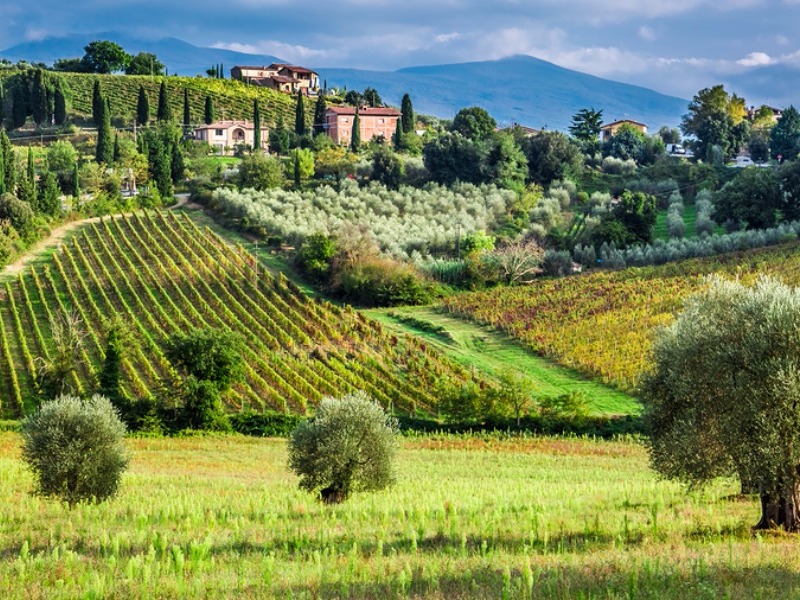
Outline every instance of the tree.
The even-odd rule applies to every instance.
[[[188,88],[184,88],[183,109],[183,124],[184,128],[188,129],[191,125],[191,116],[190,105],[189,101]]]
[[[379,107],[383,105],[383,101],[375,88],[370,87],[366,87],[364,91],[362,97],[364,103],[370,107]]]
[[[396,421],[385,413],[382,408],[363,392],[356,392],[338,399],[327,397],[321,401],[314,416],[297,427],[290,438],[288,449],[288,467],[300,477],[299,487],[311,493],[319,493],[322,500],[327,503],[344,502],[353,492],[381,490],[395,482],[394,468],[397,425]]]
[[[102,367],[98,374],[98,393],[109,399],[114,406],[121,410],[124,400],[121,385],[122,364],[132,340],[130,332],[122,319],[117,317],[107,323],[105,329],[106,341],[105,354]]]
[[[606,142],[603,147],[603,155],[610,156],[623,160],[633,160],[640,163],[642,153],[644,146],[644,134],[640,131],[628,124],[624,124],[613,137]]]
[[[101,88],[99,79],[95,79],[93,86],[92,97],[92,120],[95,126],[99,127],[101,124],[102,113],[105,107],[105,100]]]
[[[668,144],[679,144],[681,140],[681,135],[680,131],[676,128],[670,128],[667,126],[663,126],[658,130],[658,135],[661,139],[665,145]]]
[[[602,110],[595,110],[594,107],[581,109],[573,116],[571,124],[568,128],[572,136],[580,142],[587,149],[594,153],[599,144],[599,137],[602,125]]]
[[[484,139],[490,136],[494,131],[497,126],[496,121],[488,113],[485,109],[476,106],[462,109],[455,115],[452,124],[451,131],[459,133],[469,139],[478,140]]]
[[[751,132],[751,136],[747,146],[751,159],[758,164],[767,162],[770,156],[770,152],[768,136],[764,135],[764,130],[757,130],[753,129]]]
[[[544,251],[534,240],[510,243],[485,255],[485,259],[506,285],[513,285],[521,283],[529,283],[536,275],[540,273]]]
[[[3,171],[2,179],[4,191],[14,193],[16,186],[16,157],[13,145],[12,145],[4,129],[0,128],[0,167]]]
[[[359,91],[355,90],[350,90],[345,93],[344,99],[345,103],[349,105],[357,108],[361,106],[363,99],[362,95]]]
[[[295,183],[298,185],[303,181],[313,177],[315,164],[314,153],[308,149],[297,148],[290,154],[290,166],[289,168],[295,177]]]
[[[371,179],[384,185],[390,189],[397,190],[400,186],[404,177],[404,164],[396,154],[387,148],[380,147],[373,153],[373,167]]]
[[[476,184],[485,181],[485,169],[486,145],[457,133],[449,133],[442,135],[423,146],[423,160],[426,168],[429,172],[432,180],[443,185],[451,185],[457,181]]]
[[[315,233],[306,237],[299,249],[297,255],[297,261],[303,273],[311,278],[315,281],[321,283],[327,281],[331,268],[331,264],[336,253],[336,243],[334,239],[322,233]]]
[[[612,212],[615,219],[624,226],[628,233],[628,243],[650,243],[652,239],[652,230],[657,218],[657,204],[654,196],[639,192],[625,191],[621,194],[619,202],[615,206]]]
[[[317,136],[325,133],[326,117],[326,113],[327,107],[325,97],[324,95],[320,93],[315,104],[313,126],[314,135]]]
[[[681,129],[685,135],[693,135],[697,137],[697,156],[708,158],[709,151],[712,146],[720,146],[725,157],[734,155],[745,142],[749,133],[749,125],[745,120],[747,113],[744,99],[727,93],[721,84],[699,91],[688,106],[689,112],[682,117]]]
[[[344,178],[354,173],[357,160],[357,156],[343,147],[334,146],[325,148],[316,154],[315,161],[315,170],[318,175],[325,176],[333,176],[338,186]]]
[[[150,116],[150,110],[149,99],[144,87],[140,84],[137,102],[136,123],[143,126],[148,124]]]
[[[718,223],[732,222],[737,228],[742,227],[748,229],[761,229],[774,226],[777,220],[776,211],[781,207],[782,195],[774,170],[755,167],[750,167],[745,169],[734,179],[726,184],[714,194],[714,208],[713,219]]]
[[[80,58],[64,58],[60,59],[56,59],[53,64],[53,70],[61,72],[87,72],[86,67]]]
[[[214,122],[216,118],[215,110],[212,95],[207,95],[205,99],[204,112],[204,120],[205,124],[210,124]]]
[[[261,130],[261,120],[258,99],[254,99],[253,114],[254,132],[254,136],[253,151],[262,151]]]
[[[279,155],[287,154],[290,146],[290,135],[284,124],[283,117],[279,114],[275,128],[270,132],[269,139],[269,150]]]
[[[800,531],[800,415],[796,409],[800,390],[800,329],[797,325],[800,314],[800,291],[768,278],[761,278],[753,288],[712,276],[702,291],[687,301],[683,311],[672,325],[659,331],[654,345],[652,370],[644,376],[641,387],[645,423],[650,434],[648,442],[651,466],[663,476],[694,485],[702,485],[719,476],[738,476],[743,485],[760,490],[761,517],[755,529],[783,528],[788,531]]]
[[[396,152],[400,152],[403,147],[404,138],[404,134],[402,126],[402,120],[398,119],[396,124],[396,128],[393,137],[393,146]]]
[[[171,183],[176,184],[184,178],[186,167],[181,142],[177,139],[173,139],[171,146],[170,169]]]
[[[107,104],[104,100],[101,104],[103,108],[98,116],[99,120],[95,160],[98,163],[109,165],[113,164],[113,140],[110,119],[110,111]]]
[[[59,177],[71,175],[73,169],[78,160],[78,152],[70,141],[66,140],[59,140],[49,145],[46,150],[45,159],[47,170],[56,173]],[[32,164],[29,162],[28,170],[30,171]]]
[[[528,163],[526,157],[511,135],[503,134],[497,136],[487,159],[487,167],[490,180],[500,187],[520,192],[524,191],[526,179],[528,175]]]
[[[414,131],[415,123],[415,117],[412,102],[408,93],[405,93],[402,98],[401,103],[401,120],[403,133],[409,133]]]
[[[37,357],[36,362],[38,363],[37,382],[44,398],[51,398],[67,393],[71,393],[71,375],[78,370],[83,361],[82,353],[87,332],[83,323],[77,311],[60,313],[50,321],[54,349],[48,358]]]
[[[40,126],[46,123],[49,117],[48,112],[47,91],[44,79],[44,71],[41,69],[36,69],[34,73],[31,96],[31,102],[32,116],[35,123]]]
[[[510,369],[506,369],[500,372],[498,379],[500,384],[499,388],[492,390],[492,403],[494,407],[494,412],[509,412],[513,415],[517,427],[520,426],[522,414],[527,411],[534,405],[533,390],[531,383],[521,372]]]
[[[545,132],[525,140],[523,148],[528,160],[529,175],[532,181],[543,186],[549,185],[553,181],[573,177],[580,175],[583,164],[583,157],[579,148],[565,135],[559,132]]]
[[[772,129],[770,133],[770,148],[772,156],[777,159],[779,155],[782,160],[796,160],[800,154],[800,114],[791,104],[787,109],[783,111],[781,118],[778,122]]]
[[[26,122],[28,113],[27,100],[27,95],[25,90],[26,86],[21,84],[14,86],[12,93],[12,128],[17,129],[24,126]]]
[[[352,124],[350,146],[350,148],[353,153],[358,153],[361,143],[361,135],[360,118],[359,114],[358,109],[356,109]]]
[[[298,90],[296,98],[295,124],[295,128],[294,130],[296,135],[301,136],[305,135],[306,129],[305,109],[302,91]]]
[[[283,166],[279,159],[260,153],[254,153],[243,158],[239,166],[239,189],[252,188],[258,190],[263,190],[281,187],[284,181],[284,173]]]
[[[163,75],[165,65],[159,61],[155,54],[146,52],[140,52],[131,58],[125,70],[125,75],[142,75],[159,76]]]
[[[169,198],[173,195],[172,166],[172,144],[177,142],[176,134],[171,126],[162,124],[157,130],[148,130],[142,137],[148,157],[148,173],[151,180],[155,185],[161,198]]]
[[[158,105],[157,110],[157,117],[158,121],[165,122],[172,120],[171,111],[166,84],[166,80],[162,79],[159,91]]]
[[[105,40],[98,40],[90,43],[84,47],[85,54],[81,61],[84,68],[85,72],[107,74],[124,70],[131,61],[130,55],[126,53],[121,46],[113,42]]]
[[[48,170],[40,180],[40,184],[41,188],[38,194],[38,201],[37,210],[41,213],[50,216],[57,216],[62,212],[62,208],[60,196],[60,190],[56,176],[54,172]]]
[[[44,496],[58,498],[72,507],[81,502],[100,502],[112,497],[117,493],[122,474],[129,463],[124,445],[125,427],[108,398],[97,395],[86,401],[74,396],[63,395],[44,404],[21,423],[22,457],[34,474],[37,492]]]
[[[56,79],[54,94],[54,118],[55,124],[60,126],[65,124],[67,120],[67,111],[66,98],[63,90],[63,86],[60,78]]]

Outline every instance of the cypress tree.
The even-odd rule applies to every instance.
[[[204,120],[205,124],[210,124],[214,122],[216,117],[215,112],[212,96],[208,94],[205,99],[204,116]]]
[[[27,157],[27,176],[30,181],[35,181],[35,172],[33,152],[31,147],[29,147]]]
[[[63,90],[61,80],[57,78],[54,93],[54,116],[55,124],[60,126],[65,124],[67,120],[67,114],[66,99]]]
[[[360,127],[360,119],[358,109],[356,109],[352,124],[351,140],[350,147],[353,152],[356,153],[358,152],[361,144]]]
[[[113,164],[114,141],[112,138],[110,119],[110,110],[107,102],[104,100],[98,104],[101,108],[100,119],[100,124],[98,128],[98,132],[95,161],[99,163],[109,165]]]
[[[185,170],[185,166],[183,152],[179,140],[176,140],[172,142],[171,154],[170,173],[172,182],[176,183],[183,179]]]
[[[15,86],[12,95],[12,128],[17,129],[24,126],[26,122],[27,116],[26,93],[25,95],[24,85],[20,84]]]
[[[2,159],[0,162],[3,166],[3,178],[5,191],[14,194],[16,189],[16,175],[15,156],[13,147],[9,139],[4,130],[0,129],[0,154],[2,154]]]
[[[119,161],[120,155],[119,137],[116,131],[114,136],[113,153],[113,162],[116,163]]]
[[[5,171],[3,157],[2,153],[0,153],[0,196],[6,192],[5,179]]]
[[[5,114],[4,110],[5,98],[5,91],[4,86],[2,82],[0,82],[0,128],[2,128],[4,124]]]
[[[58,215],[61,210],[60,192],[55,174],[51,171],[47,171],[40,181],[39,202],[39,211],[47,215],[54,216]]]
[[[315,104],[313,130],[314,128],[314,135],[318,135],[324,133],[326,116],[325,115],[327,108],[324,96],[320,93]]]
[[[157,120],[162,121],[171,121],[171,111],[167,94],[166,81],[162,80],[159,92],[157,115]]]
[[[402,124],[403,133],[409,133],[414,129],[415,121],[413,106],[409,95],[407,92],[402,98],[401,102]]]
[[[34,73],[32,89],[32,114],[34,122],[39,126],[46,123],[48,115],[48,107],[46,86],[44,80],[44,73],[42,69],[36,69]]]
[[[92,118],[94,125],[100,128],[104,101],[101,90],[99,80],[95,79],[92,94]]]
[[[299,149],[295,149],[294,156],[294,183],[298,189],[301,185],[301,173],[299,153]]]
[[[403,138],[404,134],[403,129],[402,119],[398,119],[397,121],[395,134],[394,135],[394,147],[396,151],[401,151],[403,144]]]
[[[253,117],[254,129],[254,134],[253,151],[259,151],[262,149],[261,138],[261,120],[258,100],[257,97],[254,101]]]
[[[225,79],[224,68],[223,63],[220,63],[220,70],[219,68],[220,77],[221,79]]]
[[[142,85],[140,85],[137,103],[137,115],[136,120],[137,124],[144,126],[148,123],[150,113],[149,100],[144,88]]]
[[[73,196],[76,200],[80,200],[80,189],[79,170],[78,161],[76,161],[74,165],[73,172]]]
[[[305,110],[302,93],[299,89],[297,93],[297,98],[295,120],[295,133],[300,136],[304,135],[306,127],[305,120]]]
[[[117,321],[110,326],[107,333],[106,350],[102,368],[98,376],[98,393],[103,395],[109,399],[113,405],[119,408],[123,399],[120,385],[122,360],[126,342],[121,321]]]
[[[168,153],[170,149],[166,147],[161,135],[157,134],[149,137],[147,141],[149,170],[151,179],[155,184],[161,197],[165,199],[171,197],[173,192],[172,181],[171,155]]]
[[[191,124],[190,105],[189,103],[188,88],[184,88],[183,118],[183,123],[184,127],[188,129]]]

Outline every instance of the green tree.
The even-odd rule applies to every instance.
[[[105,99],[101,89],[100,81],[96,78],[93,85],[92,98],[92,120],[95,126],[99,127],[101,123],[102,114],[105,107]]]
[[[516,191],[522,193],[525,188],[525,182],[528,175],[528,165],[526,157],[511,135],[499,135],[494,141],[493,146],[488,156],[487,165],[490,180],[500,187]]]
[[[221,392],[230,389],[231,385],[241,380],[244,374],[244,362],[242,356],[244,341],[238,334],[232,331],[207,327],[186,332],[178,332],[169,338],[165,355],[170,361],[187,375],[212,384]]]
[[[318,175],[325,176],[333,176],[338,186],[343,179],[355,172],[355,167],[358,157],[353,153],[348,151],[345,147],[327,147],[317,153],[315,159],[315,170]]]
[[[404,165],[401,159],[393,152],[389,149],[381,146],[373,154],[373,167],[371,179],[384,185],[390,189],[397,190],[403,182],[404,176]]]
[[[173,194],[172,167],[172,144],[175,138],[175,134],[169,126],[162,125],[156,130],[147,130],[143,136],[148,158],[148,173],[151,181],[155,184],[161,198],[170,198]]]
[[[645,134],[628,124],[624,124],[613,137],[606,142],[603,146],[603,155],[610,156],[623,160],[632,160],[640,162],[644,147]]]
[[[132,343],[132,337],[129,330],[123,320],[117,316],[105,325],[106,344],[102,367],[98,374],[98,393],[108,398],[115,407],[121,410],[124,406],[125,400],[121,387],[122,365],[126,355]]]
[[[137,102],[136,123],[142,126],[147,125],[150,118],[150,110],[149,99],[143,85],[140,85]]]
[[[205,124],[210,124],[214,122],[216,118],[215,110],[212,95],[207,95],[205,99],[204,114],[204,120]]]
[[[356,392],[338,399],[327,397],[322,400],[318,406],[314,417],[302,423],[293,433],[288,446],[288,467],[300,477],[299,486],[310,493],[319,493],[321,499],[327,503],[343,502],[354,492],[382,490],[395,482],[395,466],[397,423],[383,409],[363,392]]]
[[[65,124],[67,120],[67,107],[66,98],[63,89],[63,85],[60,78],[57,77],[54,90],[54,118],[55,124],[60,126]]]
[[[782,112],[781,118],[778,122],[772,129],[770,133],[770,150],[773,157],[777,159],[779,155],[782,160],[796,160],[800,154],[800,113],[791,105]]]
[[[572,118],[571,124],[568,129],[573,137],[580,142],[587,151],[592,154],[598,149],[599,143],[599,137],[602,125],[602,110],[596,110],[593,107],[580,109]]]
[[[45,155],[46,168],[60,177],[71,175],[74,166],[78,160],[78,152],[69,140],[60,140],[50,144],[47,148]],[[29,173],[32,166],[32,161],[29,161],[28,168]]]
[[[314,176],[314,170],[315,164],[314,153],[308,149],[297,148],[290,154],[290,171],[295,175],[295,182],[298,186],[302,182]]]
[[[37,493],[47,497],[55,497],[72,507],[81,502],[101,502],[117,494],[122,475],[128,464],[124,441],[126,430],[109,400],[96,394],[88,401],[72,396],[61,396],[44,404],[21,423],[22,457],[34,474]]]
[[[166,84],[166,80],[162,79],[159,91],[158,105],[157,110],[157,120],[163,122],[167,122],[172,119],[171,112]]]
[[[48,111],[47,92],[43,69],[36,69],[34,72],[31,96],[31,102],[32,116],[35,123],[40,126],[48,122]]]
[[[120,151],[119,136],[118,132],[115,132],[114,137],[113,147],[112,158],[113,163],[115,164],[119,161],[120,157]]]
[[[182,146],[179,139],[173,139],[171,145],[170,170],[170,174],[173,184],[176,184],[184,178],[186,168]]]
[[[326,113],[327,107],[325,97],[324,95],[320,93],[315,104],[313,124],[314,135],[317,136],[325,133],[326,117]]]
[[[26,123],[28,111],[27,102],[27,95],[25,90],[26,86],[21,84],[14,86],[12,93],[12,128],[17,129],[23,127]]]
[[[351,151],[354,153],[358,153],[361,143],[360,117],[359,114],[358,109],[356,109],[352,124],[350,146]]]
[[[401,103],[401,113],[402,115],[401,120],[403,133],[407,134],[414,131],[415,123],[415,117],[412,102],[409,94],[405,93],[402,98]]]
[[[579,176],[583,166],[583,157],[579,148],[565,135],[559,132],[544,132],[539,135],[525,139],[523,149],[528,160],[529,174],[532,181],[543,186],[549,185],[552,181]]]
[[[2,179],[4,188],[4,191],[14,193],[16,188],[16,157],[13,145],[12,145],[4,129],[0,128],[0,166],[3,170],[3,175]]]
[[[283,117],[279,113],[276,126],[270,133],[269,140],[269,145],[270,151],[279,155],[283,155],[288,152],[290,144],[290,137],[289,132],[284,125]]]
[[[378,93],[375,89],[371,87],[367,87],[364,91],[362,97],[364,103],[370,107],[379,107],[383,105],[383,101]]]
[[[650,243],[652,239],[652,230],[657,218],[657,207],[655,197],[641,192],[634,192],[627,190],[621,194],[619,202],[615,206],[612,212],[615,219],[626,228],[629,234],[628,243]]]
[[[163,75],[165,65],[159,61],[155,54],[146,52],[140,52],[131,58],[125,70],[125,75],[142,75],[159,76]]]
[[[477,107],[464,108],[459,111],[455,116],[452,123],[451,130],[460,134],[470,139],[477,140],[485,139],[492,135],[497,126],[496,122],[488,113],[484,108]]]
[[[298,90],[296,98],[295,123],[295,128],[294,130],[296,135],[301,136],[305,135],[306,129],[305,106],[302,92]]]
[[[72,374],[78,370],[83,363],[82,353],[87,332],[78,312],[74,310],[70,312],[63,312],[50,319],[50,327],[53,344],[53,350],[48,357],[37,357],[36,361],[38,365],[37,383],[42,393],[43,398],[52,398],[59,395],[72,392],[71,387]]]
[[[103,101],[101,104],[103,108],[98,116],[100,120],[98,127],[98,131],[96,149],[95,159],[97,163],[109,165],[113,163],[113,141],[110,119],[110,112],[107,102]]]
[[[254,132],[254,136],[253,151],[262,151],[261,128],[261,119],[259,106],[258,99],[254,99],[253,114]]]
[[[443,185],[451,185],[457,181],[468,183],[480,183],[485,181],[485,160],[487,153],[486,145],[466,137],[458,133],[447,133],[426,144],[423,148],[423,160],[426,168],[429,172],[432,180]]]
[[[688,113],[682,117],[681,129],[685,135],[694,135],[697,139],[697,155],[704,158],[708,156],[710,148],[715,145],[721,148],[725,157],[735,155],[746,140],[749,126],[745,120],[747,113],[744,99],[727,93],[721,84],[698,91],[688,107]]]
[[[40,184],[41,188],[38,194],[38,212],[50,216],[57,216],[62,212],[62,208],[60,196],[60,190],[56,176],[54,172],[48,171],[40,180]]]
[[[331,269],[331,265],[336,253],[336,243],[334,239],[322,233],[315,233],[306,237],[299,249],[297,255],[297,262],[302,272],[316,282],[321,283],[327,282]]]
[[[742,227],[748,229],[760,229],[774,226],[777,220],[776,211],[781,207],[782,195],[778,180],[773,170],[750,167],[745,169],[714,194],[714,208],[713,219],[718,223],[732,222],[737,228]]]
[[[243,158],[239,166],[239,180],[238,182],[240,189],[247,188],[252,188],[258,190],[263,190],[282,187],[284,180],[284,171],[282,163],[276,158],[267,155],[263,153],[254,153]]]
[[[85,54],[81,60],[85,72],[107,74],[124,70],[131,61],[130,55],[126,53],[121,46],[113,42],[105,40],[99,40],[92,42],[84,47]]]
[[[188,92],[188,88],[184,88],[183,109],[183,124],[184,128],[188,129],[191,125],[191,114],[189,98]]]
[[[753,288],[712,276],[703,290],[688,300],[674,324],[659,331],[653,349],[652,369],[642,378],[641,389],[650,458],[653,468],[661,475],[693,485],[703,485],[720,476],[738,476],[744,486],[758,489],[761,499],[761,517],[755,529],[783,528],[793,532],[800,531],[800,415],[796,409],[800,386],[800,329],[797,325],[800,314],[800,292],[777,281],[762,277]]]
[[[349,105],[357,108],[362,105],[363,97],[359,91],[355,90],[350,90],[346,92],[344,99],[345,103]]]
[[[404,134],[402,124],[402,120],[398,119],[396,124],[396,128],[393,137],[393,144],[395,151],[399,152],[402,150],[404,143]]]

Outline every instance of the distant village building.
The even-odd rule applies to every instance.
[[[360,138],[364,143],[380,137],[391,140],[396,131],[397,123],[402,114],[400,110],[393,108],[358,108]],[[349,144],[351,140],[353,123],[356,112],[354,107],[337,106],[326,109],[325,133],[337,144]]]
[[[647,134],[647,125],[639,122],[627,119],[612,122],[601,127],[601,138],[604,142],[609,140],[617,134],[620,128],[626,125],[630,126],[644,134]]]
[[[747,113],[747,117],[749,121],[754,121],[757,117],[762,109],[767,109],[771,114],[771,118],[773,122],[777,123],[780,119],[782,115],[782,110],[778,108],[773,107],[766,105],[760,107],[750,106]]]
[[[231,78],[288,93],[295,93],[299,91],[305,94],[316,94],[319,90],[319,78],[317,73],[304,67],[280,63],[274,63],[268,66],[234,66],[231,70]]]
[[[210,124],[195,127],[194,134],[195,139],[203,141],[214,147],[221,153],[230,153],[238,146],[244,146],[253,147],[255,134],[255,129],[251,121],[217,121]],[[261,145],[263,150],[268,147],[268,128],[261,127]]]

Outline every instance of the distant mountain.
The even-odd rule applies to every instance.
[[[627,118],[646,123],[653,133],[662,125],[677,126],[687,109],[688,100],[661,94],[645,88],[608,80],[567,69],[533,57],[517,55],[499,60],[434,66],[412,67],[393,72],[362,71],[345,69],[319,69],[320,77],[327,80],[330,86],[345,86],[349,89],[362,89],[367,86],[375,87],[386,102],[397,105],[405,92],[410,93],[416,111],[446,118],[452,117],[460,108],[475,105],[483,106],[502,126],[516,123],[535,128],[566,130],[573,114],[582,108],[602,109],[605,122]]]
[[[200,74],[205,75],[205,71],[213,65],[222,63],[228,77],[231,66],[240,65],[268,65],[274,62],[286,62],[276,57],[267,55],[256,55],[214,48],[201,48],[175,38],[165,38],[150,40],[135,38],[121,32],[102,32],[91,34],[74,34],[64,37],[55,37],[19,44],[0,52],[0,57],[15,62],[22,60],[30,62],[42,62],[51,66],[56,59],[80,57],[84,55],[84,47],[93,40],[109,40],[120,44],[128,53],[149,52],[156,54],[160,61],[165,64],[170,74],[189,76]]]

